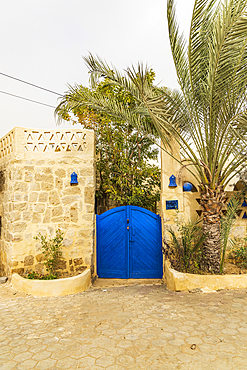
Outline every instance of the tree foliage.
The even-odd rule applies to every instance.
[[[105,112],[99,112],[86,104],[78,104],[76,107],[73,103],[77,98],[79,102],[89,94],[96,96],[104,96],[105,99],[113,99],[120,104],[124,105],[132,110],[137,104],[136,99],[122,87],[111,85],[109,79],[97,80],[93,85],[94,87],[88,88],[78,85],[70,91],[62,101],[56,111],[61,119],[72,120],[72,123],[80,123],[84,128],[93,129],[96,135],[97,172],[98,176],[96,195],[98,198],[102,198],[107,194],[110,199],[114,201],[116,205],[136,205],[156,211],[156,204],[160,197],[160,168],[155,164],[150,164],[154,161],[157,161],[158,155],[158,147],[153,144],[157,141],[157,137],[152,133],[147,134],[144,128],[140,126],[136,127],[130,122],[123,119],[111,116]],[[154,73],[151,69],[148,73],[149,83],[153,84]],[[142,117],[143,125],[145,125],[150,118]]]

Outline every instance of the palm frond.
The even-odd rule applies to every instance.
[[[194,164],[197,174],[201,179],[202,183],[209,182],[201,169],[201,162],[206,164],[212,178],[212,188],[220,184],[224,186],[227,184],[231,171],[238,171],[244,159],[244,149],[246,145],[247,131],[247,118],[245,112],[245,94],[247,82],[246,44],[247,26],[246,9],[247,1],[226,1],[224,5],[218,0],[199,0],[195,1],[191,25],[188,53],[186,54],[184,39],[179,34],[176,18],[174,0],[168,0],[168,19],[170,40],[174,61],[183,95],[184,116],[187,127],[186,133],[182,130],[176,130],[176,119],[179,115],[173,112],[165,100],[159,96],[154,99],[146,99],[145,103],[156,125],[161,127],[160,131],[166,132],[168,126],[173,126],[168,130],[173,131],[174,138],[181,146],[181,153]],[[225,169],[229,156],[237,156],[232,165],[227,164],[228,170]],[[173,104],[174,110],[178,107]],[[236,154],[236,146],[239,150]]]
[[[114,66],[110,66],[107,62],[103,60],[98,56],[93,56],[93,54],[89,53],[88,57],[83,57],[85,63],[89,70],[90,76],[91,88],[95,88],[99,82],[100,78],[108,79],[112,85],[120,86],[127,91],[132,95],[138,100],[140,99],[139,89],[132,82],[128,77],[127,73],[123,74],[118,71]],[[147,70],[147,66],[145,69]]]
[[[189,76],[189,67],[187,58],[186,53],[186,41],[183,35],[179,33],[179,28],[176,17],[175,5],[174,0],[167,0],[167,13],[169,36],[170,40],[170,44],[174,62],[176,69],[179,83],[182,91],[185,92],[187,97],[188,95],[190,83]]]

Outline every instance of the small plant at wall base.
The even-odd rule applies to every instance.
[[[42,249],[42,253],[44,256],[44,264],[49,275],[41,275],[33,271],[28,274],[27,278],[31,279],[48,280],[56,279],[57,275],[56,270],[61,257],[63,256],[61,251],[63,238],[63,233],[58,229],[54,238],[44,236],[39,233],[34,239],[40,241]]]
[[[242,212],[241,211],[242,204],[246,197],[247,191],[247,184],[244,182],[243,188],[238,192],[232,195],[228,202],[226,213],[221,215],[221,256],[220,273],[223,273],[224,269],[224,265],[226,257],[226,251],[229,244],[230,244],[232,249],[236,247],[235,239],[229,238],[233,226],[236,220],[238,212]],[[237,262],[235,266],[238,266]],[[247,257],[247,251],[246,254]]]
[[[52,280],[57,279],[57,276],[52,274],[44,275],[36,273],[38,272],[32,271],[28,273],[27,277],[28,279],[43,280]]]
[[[231,242],[231,239],[229,239],[229,236],[233,226],[236,220],[236,216],[238,211],[241,210],[242,199],[241,198],[241,193],[240,193],[233,195],[230,200],[226,211],[226,214],[221,216],[221,238],[222,248],[220,269],[220,273],[223,273],[224,269],[224,265],[226,253],[226,251],[229,241]],[[246,188],[244,190],[246,193]]]
[[[228,256],[228,260],[230,261],[232,260],[235,264],[237,266],[242,270],[246,270],[247,268],[247,237],[243,237],[245,238],[238,238],[230,239],[231,248],[230,252]]]
[[[200,225],[201,219],[197,218],[196,220],[190,221],[186,223],[181,223],[177,222],[176,226],[177,228],[177,232],[170,228],[168,231],[171,236],[171,239],[168,243],[165,239],[164,241],[165,248],[164,246],[163,252],[167,258],[171,261],[172,267],[181,272],[201,273],[200,266],[200,262],[202,255],[202,248],[205,237],[202,232],[202,228]]]

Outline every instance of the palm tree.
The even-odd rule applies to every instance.
[[[191,23],[188,44],[179,32],[175,9],[174,0],[167,0],[167,12],[168,26],[171,49],[180,87],[178,91],[150,86],[147,79],[147,70],[140,63],[136,68],[132,67],[122,74],[99,58],[90,54],[85,60],[91,74],[92,85],[101,77],[108,79],[110,84],[121,86],[135,96],[137,103],[135,108],[122,105],[103,96],[88,93],[81,95],[77,85],[66,94],[57,109],[58,114],[69,101],[69,108],[84,104],[122,119],[128,120],[135,125],[143,125],[143,117],[150,116],[153,124],[145,127],[148,131],[154,126],[162,141],[163,149],[173,157],[172,146],[180,145],[181,159],[175,158],[191,172],[199,184],[201,193],[201,205],[203,209],[203,229],[206,236],[204,243],[202,269],[213,272],[219,272],[221,248],[220,223],[221,211],[226,201],[225,187],[233,177],[245,167],[246,161],[247,106],[246,101],[247,69],[247,0],[195,0]]]

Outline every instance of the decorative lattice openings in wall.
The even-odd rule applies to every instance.
[[[87,133],[78,131],[65,131],[63,130],[59,131],[28,130],[24,130],[25,140],[26,140],[25,147],[25,151],[34,152],[80,152],[85,150],[87,145],[86,138]]]
[[[0,158],[2,158],[12,153],[13,152],[13,148],[14,132],[12,131],[11,130],[8,134],[3,137],[0,141]]]

